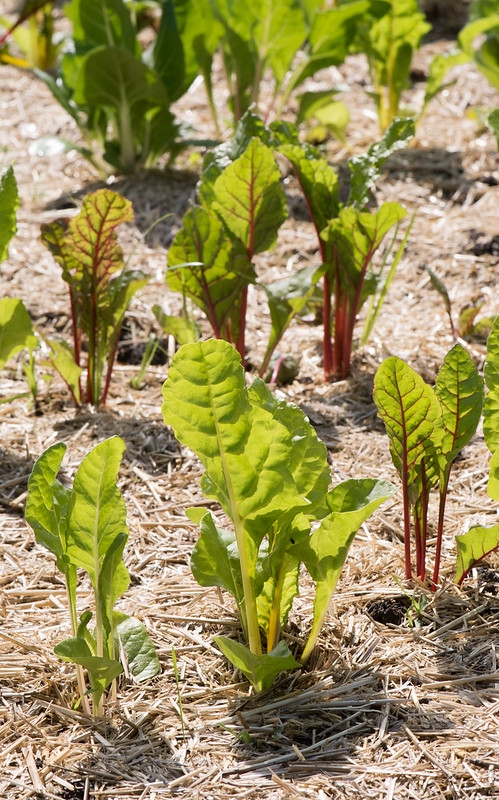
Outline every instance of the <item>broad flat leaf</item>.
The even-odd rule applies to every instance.
[[[460,344],[456,344],[447,354],[437,376],[435,387],[435,393],[441,405],[443,425],[443,436],[439,449],[444,461],[444,465],[450,464],[469,441],[474,434],[481,416],[483,403],[483,382],[470,356]]]
[[[251,261],[254,254],[271,248],[275,243],[278,230],[286,217],[286,202],[284,193],[280,184],[280,174],[271,150],[258,139],[252,139],[245,153],[227,167],[214,183],[214,200],[212,207],[219,215],[233,235],[243,244]]]
[[[380,141],[371,145],[366,153],[350,159],[348,163],[351,174],[350,189],[348,204],[363,208],[369,197],[371,189],[379,178],[383,164],[390,155],[398,150],[406,147],[415,134],[415,125],[413,120],[407,119],[396,119],[390,125]]]
[[[226,637],[214,637],[216,644],[229,661],[247,677],[257,692],[264,691],[271,687],[276,677],[283,671],[299,668],[300,664],[293,657],[286,642],[282,641],[269,653],[257,656],[250,652],[248,648],[240,643]]]
[[[138,683],[149,679],[157,675],[160,670],[160,664],[153,644],[143,623],[133,617],[128,616],[120,612],[114,612],[115,635],[124,651],[126,658],[128,669],[134,681]],[[120,648],[116,648],[117,653]]]
[[[173,336],[177,343],[181,345],[197,341],[200,337],[200,331],[199,326],[196,322],[189,319],[165,314],[159,305],[152,305],[152,311],[157,321],[164,333]]]
[[[492,85],[497,89],[499,88],[499,46],[497,35],[499,28],[499,13],[473,20],[460,31],[458,38],[458,42],[464,53],[474,60],[476,64]],[[480,35],[490,33],[486,38]]]
[[[83,371],[84,370],[75,363],[73,350],[66,342],[52,339],[50,340],[45,339],[51,350],[50,356],[46,361],[42,362],[45,366],[52,366],[66,383],[74,398],[76,405],[79,405],[81,401],[81,394],[80,379]]]
[[[66,450],[66,444],[59,442],[46,449],[35,463],[28,481],[28,493],[26,502],[25,519],[33,529],[37,542],[45,546],[57,559],[59,569],[64,572],[66,549],[66,540],[71,489],[64,487],[57,478]]]
[[[175,4],[172,0],[162,0],[162,12],[159,26],[156,34],[153,52],[153,66],[155,71],[160,77],[167,91],[169,100],[172,102],[178,99],[187,89],[185,78],[185,63],[184,50],[177,23]]]
[[[486,444],[490,451],[494,454],[499,448],[499,316],[495,320],[487,340],[487,354],[484,367],[484,373],[485,383],[488,391],[485,397],[484,407],[483,431]]]
[[[380,416],[384,423],[390,443],[390,448],[394,463],[404,481],[408,481],[410,472],[422,459],[429,450],[439,443],[434,441],[435,431],[441,418],[440,405],[432,388],[408,365],[397,357],[393,356],[382,362],[375,376],[373,397]]]
[[[339,209],[339,185],[337,173],[329,164],[326,159],[320,156],[312,149],[299,145],[285,144],[278,148],[290,161],[306,200],[312,220],[317,231],[319,233],[325,228],[329,220],[337,216]]]
[[[15,234],[17,229],[16,220],[16,213],[19,206],[19,199],[16,180],[13,169],[10,165],[0,179],[0,262],[6,258],[8,253],[8,246],[10,241]]]
[[[107,553],[116,546],[115,542],[128,534],[126,522],[126,508],[117,483],[118,472],[125,446],[123,440],[115,436],[100,443],[83,459],[74,478],[73,491],[73,501],[69,520],[68,555],[75,566],[84,568],[88,573],[95,591],[98,592],[102,568]],[[106,591],[114,600],[127,590],[129,582],[128,571],[120,560],[113,576],[110,574]]]
[[[307,660],[316,642],[321,629],[350,547],[356,534],[362,523],[372,515],[379,505],[394,494],[396,487],[389,482],[370,479],[349,481],[333,490],[328,503],[342,510],[333,510],[321,523],[308,540],[303,541],[291,550],[302,560],[316,585],[316,593],[314,601],[314,615],[311,633],[302,657],[302,664]]]
[[[229,592],[235,599],[239,607],[243,605],[244,597],[239,556],[235,534],[216,526],[211,514],[203,509],[194,509],[197,512],[202,511],[202,519],[195,518],[200,526],[200,535],[192,551],[190,562],[191,569],[194,577],[201,586],[219,586]],[[186,513],[189,518],[193,518],[192,513],[193,509],[187,509]]]
[[[173,0],[177,26],[181,39],[183,49],[184,69],[184,75],[183,92],[193,81],[200,70],[203,75],[208,91],[211,91],[211,68],[213,56],[218,46],[224,30],[222,24],[217,20],[213,9],[210,0]]]
[[[472,528],[465,534],[456,536],[457,555],[456,564],[456,583],[461,584],[465,577],[473,567],[477,563],[499,547],[499,523],[489,528],[479,526]]]
[[[96,47],[107,45],[113,45],[123,48],[136,55],[140,55],[140,47],[136,37],[134,27],[131,21],[130,14],[123,0],[73,0],[65,5],[64,13],[72,23],[73,29],[73,38],[77,47],[77,52],[84,52]]]
[[[252,25],[251,36],[255,43],[262,64],[267,64],[272,70],[278,86],[283,81],[290,68],[295,56],[305,41],[307,34],[307,30],[301,4],[295,0],[253,0],[249,7],[246,2],[242,3],[246,8],[250,7],[256,19],[256,24]]]
[[[37,346],[38,341],[34,333],[31,320],[22,300],[15,298],[2,298],[0,301],[0,370],[7,362],[11,357],[25,348],[33,348]]]
[[[425,112],[430,102],[441,92],[454,84],[456,80],[444,81],[449,70],[456,66],[466,63],[469,59],[468,55],[462,51],[458,50],[453,52],[435,55],[431,62],[428,77],[426,83],[424,100],[422,109],[420,113],[420,119]]]
[[[194,450],[206,468],[203,490],[209,488],[209,496],[217,499],[231,518],[244,520],[247,528],[255,531],[257,547],[268,527],[283,514],[294,508],[301,509],[310,505],[294,481],[290,466],[293,450],[293,439],[287,427],[274,417],[274,408],[267,410],[251,402],[239,356],[231,345],[218,339],[183,346],[173,358],[163,389],[164,402],[162,409],[165,422],[172,427],[179,441]],[[308,478],[312,487],[317,476],[311,473]],[[322,475],[323,463],[318,469]]]
[[[217,216],[201,207],[196,207],[189,210],[184,217],[183,226],[176,236],[168,252],[168,266],[166,281],[169,288],[191,298],[206,315],[216,336],[221,336],[235,307],[239,305],[243,290],[257,278],[254,269],[241,246],[230,240],[222,223]]]

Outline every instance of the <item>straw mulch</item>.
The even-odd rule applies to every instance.
[[[499,605],[494,557],[459,590],[453,584],[454,536],[474,523],[494,524],[498,511],[487,497],[488,453],[479,433],[456,464],[449,498],[442,588],[433,596],[421,585],[405,589],[428,600],[417,626],[411,628],[404,613],[390,623],[378,619],[404,586],[400,496],[393,498],[362,528],[354,544],[320,642],[306,671],[282,676],[271,690],[257,697],[212,644],[212,635],[237,631],[235,608],[224,594],[197,586],[189,571],[189,558],[197,532],[182,511],[203,500],[199,487],[200,466],[192,454],[181,450],[161,418],[161,387],[168,367],[150,367],[142,391],[129,388],[138,367],[118,365],[107,409],[75,412],[57,380],[41,390],[38,410],[22,399],[0,406],[0,797],[13,799],[138,800],[170,797],[279,799],[374,798],[499,798],[499,670],[497,662]],[[356,354],[351,379],[331,386],[322,381],[319,327],[297,323],[285,341],[289,350],[301,358],[299,378],[281,391],[303,407],[329,448],[333,484],[348,477],[375,476],[397,480],[371,397],[373,374],[384,356],[399,354],[431,381],[453,341],[443,302],[431,287],[423,265],[428,264],[446,284],[456,313],[480,294],[483,315],[499,313],[496,288],[499,161],[493,136],[466,112],[473,106],[498,107],[499,98],[472,66],[456,69],[454,85],[430,107],[413,148],[391,159],[377,192],[377,200],[398,199],[416,216],[407,250],[371,342]],[[106,719],[91,720],[76,709],[75,670],[54,657],[53,646],[69,633],[63,586],[52,559],[36,542],[22,515],[32,461],[52,442],[67,442],[65,476],[71,478],[86,451],[113,433],[123,437],[127,447],[120,478],[131,532],[125,558],[133,580],[119,606],[142,619],[155,643],[161,663],[161,675],[143,686],[122,678]],[[22,198],[18,232],[1,271],[1,295],[21,296],[42,330],[66,329],[68,301],[58,268],[37,238],[40,224],[77,205],[82,195],[95,187],[96,177],[75,152],[41,160],[32,145],[38,137],[52,132],[69,138],[77,133],[36,79],[2,66],[0,132],[3,166],[14,162]],[[133,253],[132,264],[149,272],[152,283],[134,302],[128,319],[135,339],[143,342],[152,326],[150,307],[160,297],[170,312],[180,307],[164,286],[165,252],[194,193],[195,178],[186,162],[183,170],[135,176],[110,183],[133,200],[137,220],[122,234],[125,251]],[[360,85],[366,78],[365,64],[358,57],[328,78],[353,86],[346,98],[353,114],[348,141],[356,153],[378,136],[372,110]],[[259,262],[259,269],[275,274],[317,258],[308,221],[294,216],[286,224],[278,248]],[[269,324],[260,295],[253,293],[250,306],[250,359],[259,362]],[[286,632],[292,644],[301,642],[311,622],[312,593],[306,581]],[[178,113],[207,132],[210,124],[200,88],[186,97]],[[22,390],[20,369],[15,362],[2,375],[1,395],[7,397]],[[418,57],[417,67],[424,72],[432,54],[453,46],[450,40],[432,40]],[[471,341],[469,349],[481,369],[485,352],[484,341]],[[420,104],[424,84],[416,82],[406,97],[409,105]],[[330,155],[340,161],[349,154],[332,142]],[[151,223],[168,212],[169,216],[142,240]],[[178,685],[172,664],[172,647],[178,660]]]

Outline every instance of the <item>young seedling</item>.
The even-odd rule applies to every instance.
[[[268,688],[279,673],[305,663],[315,647],[349,548],[359,527],[396,488],[388,482],[371,479],[346,481],[329,492],[330,473],[325,447],[300,409],[277,399],[259,377],[248,390],[241,361],[233,346],[219,339],[183,346],[173,358],[163,390],[163,416],[179,440],[197,454],[206,470],[200,484],[207,498],[218,501],[232,524],[232,530],[219,527],[208,509],[188,508],[188,517],[200,525],[200,536],[190,559],[194,577],[202,586],[219,586],[230,592],[236,600],[246,644],[221,636],[215,640],[228,659],[247,676],[257,691]],[[298,663],[281,634],[297,591],[301,563],[307,568],[316,586],[312,627]],[[311,522],[318,523],[313,532]]]
[[[124,669],[118,654],[125,653],[128,673],[139,682],[154,676],[159,670],[159,663],[152,643],[141,622],[115,609],[115,603],[128,588],[129,574],[122,557],[128,537],[125,505],[117,484],[118,472],[125,445],[120,437],[113,437],[98,444],[82,461],[76,473],[71,489],[57,479],[66,449],[65,443],[58,443],[48,448],[35,463],[28,484],[26,519],[34,531],[36,540],[56,556],[56,563],[65,581],[72,637],[57,644],[53,651],[62,659],[76,664],[78,684],[82,706],[86,713],[90,710],[87,695],[91,696],[93,713],[100,716],[104,711],[104,693]],[[86,572],[92,585],[94,600],[93,611],[85,610],[77,620],[77,573],[80,568]],[[95,629],[91,631],[88,625],[95,614]],[[85,670],[91,687],[86,689]]]
[[[117,240],[115,229],[119,224],[134,219],[131,202],[109,189],[101,189],[84,198],[81,212],[70,220],[61,220],[42,226],[42,239],[62,269],[62,277],[68,285],[70,302],[73,343],[72,349],[64,342],[49,340],[52,351],[50,362],[65,381],[76,405],[87,403],[97,406],[105,404],[110,385],[117,347],[125,314],[135,293],[147,283],[148,279],[142,272],[125,269],[122,252]],[[83,372],[86,376],[83,387],[81,377]]]
[[[375,376],[374,399],[389,438],[392,459],[401,477],[403,498],[405,565],[405,575],[408,580],[412,578],[411,545],[411,516],[414,526],[417,576],[424,582],[426,575],[426,550],[429,496],[431,489],[437,487],[439,495],[437,538],[432,584],[433,590],[438,586],[445,517],[445,508],[452,465],[459,454],[475,433],[481,414],[483,399],[483,383],[470,357],[460,344],[456,344],[448,353],[437,376],[435,389],[428,385],[408,364],[396,357],[390,357],[381,364]]]

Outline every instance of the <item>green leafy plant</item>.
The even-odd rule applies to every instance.
[[[75,475],[72,489],[62,483],[57,478],[66,449],[65,443],[57,443],[47,449],[36,462],[29,479],[26,506],[26,520],[33,529],[37,541],[53,554],[65,581],[72,637],[57,644],[54,652],[64,660],[76,664],[80,694],[84,710],[89,711],[87,695],[91,695],[94,714],[102,714],[104,693],[123,670],[122,658],[126,658],[127,672],[137,681],[143,681],[159,673],[159,663],[152,643],[141,622],[115,609],[115,603],[128,588],[129,575],[123,560],[123,551],[128,538],[125,505],[117,484],[118,472],[125,445],[120,437],[112,437],[97,445],[82,461]],[[79,569],[84,570],[90,579],[94,598],[93,611],[85,610],[77,620],[77,578]],[[92,632],[88,626],[95,613],[95,628]],[[90,688],[87,693],[84,670],[88,676]]]
[[[72,24],[72,47],[67,49],[63,56],[59,75],[56,79],[46,72],[37,71],[57,100],[75,121],[86,143],[77,149],[102,172],[120,171],[131,172],[141,166],[152,167],[163,153],[175,154],[179,150],[176,142],[179,130],[169,107],[186,91],[193,77],[185,71],[175,13],[172,0],[165,0],[161,6],[162,14],[152,47],[143,53],[129,3],[122,0],[72,0],[65,7],[65,14]]]
[[[499,2],[495,0],[473,0],[470,6],[469,22],[460,32],[458,38],[459,45],[466,56],[471,59],[494,87],[499,90]]]
[[[367,153],[349,160],[350,186],[346,204],[340,203],[340,184],[336,171],[313,149],[287,142],[281,133],[282,144],[278,148],[290,161],[301,188],[316,232],[322,265],[315,274],[313,282],[323,279],[323,349],[324,371],[327,378],[344,379],[350,374],[354,331],[359,311],[370,296],[370,301],[361,341],[366,342],[371,333],[404,250],[410,231],[410,225],[393,253],[401,222],[407,213],[398,203],[385,203],[374,212],[366,210],[371,190],[379,176],[383,165],[390,154],[405,146],[414,134],[414,123],[410,120],[395,120],[379,142],[370,146]],[[375,255],[393,227],[395,231],[380,263],[376,264]]]
[[[400,115],[400,104],[402,92],[409,86],[409,76],[413,54],[418,48],[423,37],[431,28],[420,11],[417,0],[374,0],[357,24],[357,36],[354,46],[367,55],[372,86],[372,96],[375,102],[381,130],[385,131],[396,117]]]
[[[369,0],[356,0],[327,9],[322,2],[315,0],[302,3],[295,0],[261,0],[251,3],[239,0],[174,0],[179,22],[180,34],[185,62],[202,73],[214,119],[219,129],[220,125],[217,108],[213,97],[212,74],[213,57],[218,48],[221,52],[224,71],[229,92],[229,108],[232,113],[234,128],[250,107],[268,119],[272,113],[278,117],[283,107],[306,79],[320,70],[343,62],[355,35],[355,22],[369,8]],[[313,106],[333,124],[344,116],[344,106],[334,100],[335,89],[328,93],[307,92],[298,97],[300,118],[304,119],[313,114]],[[264,79],[272,81],[271,99],[262,104],[261,91]],[[301,49],[301,59],[296,58]]]
[[[485,302],[485,298],[481,295],[476,296],[460,309],[458,314],[457,325],[454,321],[452,303],[447,289],[443,281],[431,268],[426,265],[425,269],[429,276],[431,284],[435,290],[439,293],[443,300],[449,321],[453,337],[466,340],[477,339],[485,341],[490,332],[494,321],[494,317],[479,317],[479,313]]]
[[[147,283],[148,279],[142,272],[125,269],[122,252],[117,240],[115,228],[120,224],[134,219],[131,202],[109,189],[102,189],[85,197],[80,213],[70,220],[64,219],[42,226],[42,239],[62,269],[62,276],[69,288],[73,342],[72,348],[64,342],[49,340],[52,353],[49,361],[65,381],[76,404],[89,403],[97,406],[105,403],[108,394],[116,352],[125,313],[135,293]],[[81,375],[86,372],[86,380],[82,388]]]
[[[200,484],[207,498],[218,501],[232,524],[232,529],[219,527],[211,513],[205,508],[191,508],[185,513],[200,526],[200,536],[190,559],[194,577],[202,586],[220,586],[235,596],[246,644],[221,636],[215,640],[227,658],[247,676],[257,691],[269,687],[280,672],[306,663],[317,641],[349,548],[358,528],[396,488],[390,483],[373,479],[349,480],[328,491],[330,476],[326,450],[300,408],[277,399],[263,381],[257,378],[248,390],[240,359],[234,348],[219,339],[182,346],[173,359],[163,389],[163,418],[181,442],[196,452],[206,470]],[[307,568],[316,586],[312,627],[298,663],[281,634],[297,591],[301,563]]]
[[[416,574],[424,582],[426,575],[426,547],[428,532],[429,495],[432,488],[436,488],[439,496],[439,505],[432,589],[438,586],[445,517],[445,508],[452,465],[459,454],[475,433],[481,414],[483,399],[483,383],[471,358],[460,344],[456,344],[448,353],[438,374],[434,390],[406,363],[397,357],[390,357],[381,364],[375,376],[374,399],[389,438],[392,459],[401,477],[403,498],[405,566],[406,579],[412,578],[411,545],[411,516],[414,529],[416,557]]]
[[[411,226],[393,252],[405,210],[396,203],[387,203],[374,213],[367,211],[368,198],[384,162],[393,151],[405,146],[414,132],[414,123],[408,120],[395,121],[380,142],[371,146],[366,154],[350,160],[351,183],[346,206],[340,202],[340,187],[337,173],[315,149],[300,143],[296,127],[279,121],[267,128],[259,118],[247,113],[240,123],[232,141],[212,150],[205,159],[199,190],[200,205],[189,210],[168,254],[167,286],[195,303],[206,315],[215,336],[233,343],[244,361],[247,293],[250,283],[263,288],[267,296],[271,321],[271,331],[259,375],[265,375],[276,348],[293,320],[305,309],[321,278],[323,283],[324,367],[326,377],[346,378],[350,371],[354,328],[359,311],[370,296],[370,302],[361,341],[365,342],[370,335],[403,252]],[[255,255],[273,246],[286,215],[285,198],[276,159],[277,152],[289,160],[303,192],[317,236],[321,265],[319,269],[310,266],[272,284],[260,285],[253,261]],[[376,262],[375,255],[393,227],[394,233],[382,259]]]
[[[49,0],[25,0],[14,22],[0,15],[0,26],[6,29],[0,36],[0,62],[12,64],[23,68],[49,70],[54,67],[62,43],[55,36],[53,11],[54,3]],[[12,53],[9,49],[9,41],[12,40],[20,53]]]

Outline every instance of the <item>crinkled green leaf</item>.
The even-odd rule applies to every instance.
[[[480,561],[499,547],[499,523],[489,528],[477,526],[470,529],[467,533],[456,536],[457,555],[456,566],[456,575],[455,580],[460,585],[471,569]]]
[[[258,139],[254,138],[250,142],[246,151],[235,161],[229,165],[217,179],[214,185],[215,200],[212,204],[213,210],[217,212],[233,235],[242,243],[251,259],[256,254],[272,247],[276,240],[278,230],[286,217],[286,199],[280,183],[280,174],[271,150]]]
[[[0,262],[6,258],[8,253],[8,246],[10,241],[15,234],[17,229],[16,220],[16,213],[19,206],[19,199],[16,179],[11,165],[0,178]]]
[[[499,448],[499,317],[496,318],[487,340],[487,353],[484,368],[484,373],[485,383],[488,391],[485,397],[484,407],[483,431],[486,444],[490,451],[494,454]]]
[[[410,366],[394,355],[382,362],[375,376],[373,397],[388,434],[393,461],[403,480],[408,480],[409,473],[438,442],[434,441],[436,428],[441,418],[440,406],[433,390]]]
[[[138,683],[149,679],[157,675],[160,670],[160,664],[153,644],[142,622],[121,612],[114,612],[115,635],[125,655],[128,669],[134,681]],[[117,653],[120,648],[116,648]]]
[[[442,408],[443,436],[439,449],[446,465],[451,463],[470,440],[474,434],[481,416],[483,403],[483,383],[471,357],[458,342],[447,354],[437,376],[435,387],[435,392]]]
[[[32,323],[29,315],[22,301],[16,298],[2,298],[0,301],[0,370],[4,366],[9,359],[25,348],[35,348],[38,341],[33,331]]]
[[[283,671],[299,668],[300,664],[293,657],[285,641],[281,641],[269,654],[255,655],[244,645],[226,637],[215,637],[215,642],[229,661],[247,677],[257,692],[264,691],[271,687],[276,677]]]
[[[348,204],[363,208],[370,195],[370,191],[380,176],[382,167],[388,157],[398,150],[406,147],[415,134],[415,123],[409,119],[396,119],[390,125],[380,141],[371,145],[366,153],[350,159],[348,163],[351,174],[349,199]]]

